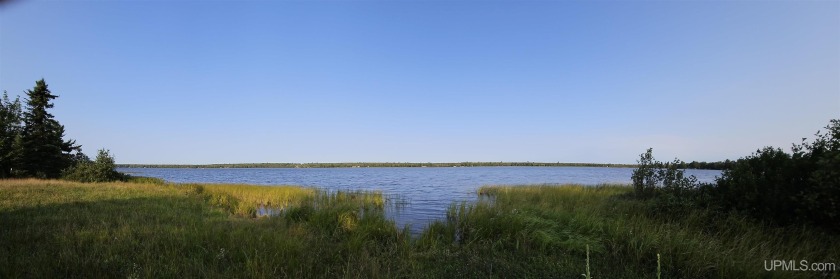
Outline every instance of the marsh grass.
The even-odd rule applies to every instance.
[[[810,261],[839,262],[837,235],[809,228],[768,228],[735,214],[719,215],[696,209],[676,219],[649,215],[650,204],[626,197],[632,189],[621,185],[581,186],[488,186],[477,191],[486,198],[474,204],[460,203],[451,205],[445,220],[432,223],[414,239],[406,229],[398,229],[383,213],[389,202],[380,192],[332,192],[292,186],[144,183],[79,183],[50,180],[0,180],[0,278],[41,277],[91,278],[114,277],[147,278],[200,277],[305,278],[580,278],[584,265],[593,278],[812,278],[820,274],[810,272],[765,272],[763,266],[764,259],[806,259]],[[261,218],[252,213],[261,207],[282,208],[274,217]]]
[[[519,260],[494,266],[495,271],[506,270],[529,277],[556,276],[573,278],[580,275],[580,263],[586,258],[593,278],[773,278],[811,278],[821,273],[814,272],[768,272],[763,269],[764,260],[777,259],[813,259],[811,261],[840,262],[840,251],[830,247],[840,247],[840,237],[819,229],[802,227],[788,228],[766,227],[738,214],[721,215],[701,209],[693,209],[680,217],[660,218],[648,213],[651,205],[644,201],[628,198],[631,188],[621,185],[601,185],[596,187],[577,185],[556,186],[540,185],[536,186],[490,186],[479,188],[478,193],[492,198],[475,204],[452,205],[446,220],[431,225],[418,242],[431,251],[449,241],[467,254],[508,255]],[[837,272],[827,275],[837,277]]]
[[[132,183],[138,183],[157,184],[161,185],[163,184],[167,184],[165,180],[159,178],[149,177],[126,175],[126,181]]]
[[[318,191],[314,189],[295,186],[263,186],[232,184],[185,184],[180,186],[186,188],[190,192],[194,194],[203,196],[209,205],[226,209],[229,213],[252,218],[257,217],[260,208],[266,208],[280,210],[290,206],[297,206],[315,199]]]
[[[103,277],[170,278],[188,275],[198,277],[334,277],[338,276],[359,277],[392,277],[399,270],[386,268],[400,265],[390,263],[399,257],[384,257],[401,252],[393,244],[410,238],[382,215],[380,194],[364,192],[324,194],[312,189],[292,186],[271,187],[239,185],[196,185],[137,183],[94,183],[88,184],[50,180],[1,180],[0,185],[0,278],[39,277],[69,277],[99,278]],[[291,208],[311,208],[307,218],[252,218],[251,209],[258,204]]]

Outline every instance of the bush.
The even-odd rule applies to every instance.
[[[733,169],[724,171],[721,178],[717,181],[716,195],[720,205],[726,208],[739,210],[759,219],[763,219],[782,224],[789,223],[804,213],[802,208],[794,201],[805,181],[806,173],[796,166],[798,160],[794,160],[790,155],[777,148],[765,147],[750,156],[737,160]]]
[[[640,155],[639,163],[639,167],[633,171],[631,178],[633,182],[635,193],[637,197],[648,198],[656,196],[660,194],[666,194],[680,196],[685,192],[698,187],[697,179],[693,175],[685,176],[684,171],[678,167],[686,164],[678,159],[668,163],[663,163],[655,160],[652,154],[652,148],[649,148],[646,152]]]
[[[715,200],[724,208],[740,211],[759,219],[779,225],[796,224],[811,224],[834,229],[840,229],[840,120],[831,120],[827,128],[828,134],[817,133],[814,143],[807,143],[804,138],[802,144],[793,146],[791,155],[778,148],[766,147],[757,151],[751,155],[736,161],[732,169],[724,171],[714,190]]]
[[[637,161],[639,165],[637,169],[633,171],[631,177],[635,193],[637,197],[647,198],[653,196],[655,190],[657,185],[656,174],[655,168],[657,163],[653,157],[652,152],[652,148],[649,148],[646,152],[640,155],[640,159]]]
[[[648,215],[668,219],[683,216],[695,208],[708,204],[710,185],[698,183],[697,179],[694,175],[686,176],[681,166],[685,166],[685,163],[677,159],[669,163],[660,162],[655,160],[652,154],[650,147],[646,152],[640,155],[639,167],[633,171],[632,178],[635,197],[646,200]]]
[[[815,142],[809,145],[805,144],[805,148],[810,151],[808,157],[813,165],[813,172],[810,173],[808,182],[811,184],[811,188],[804,190],[799,202],[813,214],[814,219],[820,221],[827,225],[832,225],[836,229],[840,229],[840,120],[834,119],[826,128],[829,134],[823,134],[817,133]]]
[[[99,182],[122,181],[127,180],[127,176],[115,170],[115,162],[114,157],[110,155],[108,150],[100,149],[96,158],[95,161],[85,160],[78,160],[74,166],[64,170],[62,175],[64,179],[82,182]]]

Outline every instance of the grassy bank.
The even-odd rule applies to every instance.
[[[297,187],[267,187],[236,185],[168,185],[145,183],[114,183],[86,184],[58,181],[23,180],[13,181],[0,181],[0,278],[33,277],[82,277],[177,278],[186,275],[198,277],[323,277],[376,275],[390,278],[398,272],[379,267],[396,266],[388,255],[399,251],[387,251],[382,248],[399,246],[392,243],[408,240],[408,235],[400,233],[384,216],[378,193],[319,193],[312,189]],[[252,218],[254,210],[262,205],[277,208],[286,206],[287,215],[276,218]]]
[[[329,193],[295,186],[273,187],[238,185],[161,184],[154,181],[92,184],[37,180],[1,180],[0,185],[0,278],[33,277],[114,277],[147,278],[194,276],[207,277],[447,278],[452,277],[510,278],[541,277],[580,278],[586,269],[586,246],[590,247],[590,268],[595,278],[657,278],[657,254],[661,254],[661,278],[778,277],[812,278],[821,274],[812,272],[764,272],[764,259],[787,259],[840,263],[840,237],[807,228],[767,228],[734,215],[717,217],[697,209],[679,219],[651,216],[645,203],[624,197],[631,189],[623,186],[483,187],[478,193],[491,196],[493,201],[452,206],[446,219],[433,224],[419,236],[413,238],[384,217],[382,193],[358,192]],[[255,217],[266,208],[280,214],[275,217]]]

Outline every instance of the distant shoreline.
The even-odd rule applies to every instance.
[[[387,163],[365,162],[352,162],[350,163],[247,163],[225,164],[117,164],[117,168],[351,168],[374,167],[492,167],[498,166],[535,167],[601,167],[634,168],[639,165],[634,164],[615,164],[593,163],[559,163],[531,162],[469,162],[447,163]]]

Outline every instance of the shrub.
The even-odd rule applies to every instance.
[[[736,210],[777,225],[802,224],[808,223],[829,228],[840,229],[840,120],[831,120],[826,134],[817,133],[814,142],[809,143],[804,140],[802,144],[793,146],[791,155],[778,148],[766,147],[757,151],[751,155],[736,161],[732,169],[724,171],[714,190],[715,201],[724,208]]]
[[[708,204],[708,192],[709,185],[698,183],[697,178],[692,175],[686,176],[682,167],[686,164],[678,159],[668,163],[656,161],[652,154],[650,147],[646,152],[640,155],[639,166],[633,173],[631,177],[633,182],[635,197],[647,200],[648,211],[649,215],[667,218],[678,217],[699,206]]]
[[[796,166],[797,161],[779,148],[766,147],[757,151],[750,156],[737,160],[733,169],[724,171],[721,178],[717,182],[717,199],[724,208],[736,209],[758,218],[780,223],[788,223],[803,213],[801,208],[795,203],[795,198],[801,190],[806,174]]]
[[[639,166],[633,172],[631,177],[636,195],[642,198],[649,198],[661,194],[665,194],[681,196],[686,191],[699,187],[696,177],[692,175],[686,176],[683,169],[678,167],[686,164],[678,159],[668,163],[663,163],[655,160],[652,154],[652,148],[649,148],[645,153],[641,154],[638,162]]]
[[[655,165],[657,163],[653,157],[652,152],[652,148],[649,148],[646,152],[640,155],[640,159],[637,161],[639,166],[633,172],[631,176],[635,194],[639,197],[648,197],[652,196],[657,184]]]
[[[108,150],[100,149],[96,158],[95,161],[85,160],[80,160],[73,166],[64,170],[62,175],[64,179],[82,182],[99,182],[122,181],[127,179],[127,176],[115,170],[115,162],[114,157],[110,155]]]
[[[824,134],[817,133],[815,141],[811,144],[805,144],[805,148],[809,151],[808,157],[813,165],[813,170],[808,177],[811,187],[805,190],[800,198],[801,203],[812,213],[815,220],[822,221],[827,225],[833,225],[835,229],[840,229],[840,119],[835,119],[830,121],[829,125],[825,127],[828,133]]]

